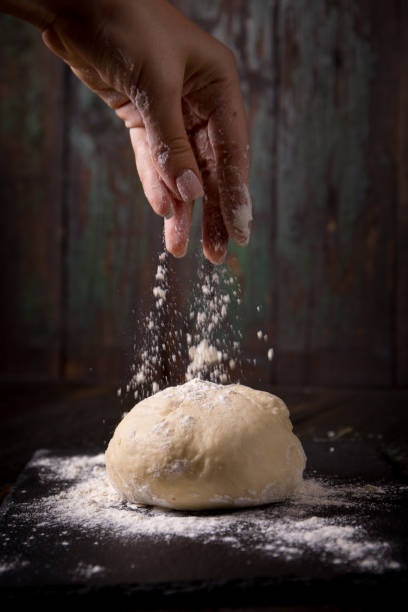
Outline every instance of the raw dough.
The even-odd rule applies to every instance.
[[[105,454],[107,471],[112,484],[123,497],[131,502],[188,510],[258,505],[281,500],[291,495],[302,479],[306,458],[299,439],[293,434],[288,410],[282,400],[273,395],[238,384],[224,385],[194,379],[182,385],[168,388],[138,403],[118,425]]]

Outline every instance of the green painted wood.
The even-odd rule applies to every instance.
[[[278,379],[282,383],[363,384],[387,385],[392,383],[393,336],[393,217],[396,205],[395,194],[396,173],[393,157],[393,137],[395,130],[395,102],[389,92],[398,88],[398,53],[394,38],[398,27],[397,3],[329,1],[282,0],[280,4],[279,29],[280,68],[277,155],[278,159],[277,180],[278,222],[276,236],[277,281],[279,285],[276,342],[279,352],[277,359]]]
[[[1,299],[0,334],[2,339],[0,378],[53,378],[59,375],[60,333],[60,313],[61,169],[62,147],[61,129],[63,112],[61,96],[62,90],[62,64],[44,47],[37,29],[10,16],[0,15],[0,30],[2,38],[0,49],[0,179],[1,219],[0,227]]]
[[[400,77],[398,106],[395,133],[396,148],[395,153],[395,162],[398,167],[398,208],[396,216],[396,239],[395,262],[396,275],[395,284],[395,312],[396,316],[395,335],[395,383],[401,386],[408,386],[408,239],[408,104],[408,6],[406,2],[401,2],[400,7],[398,40],[400,43],[398,64]]]
[[[243,356],[257,360],[256,367],[246,369],[249,384],[404,385],[408,380],[408,310],[407,239],[408,163],[407,122],[408,9],[401,1],[340,0],[176,0],[183,13],[235,50],[250,127],[252,146],[251,188],[255,214],[251,243],[247,249],[231,248],[228,264],[242,283]],[[0,19],[3,43],[0,49],[0,185],[3,207],[0,228],[0,255],[3,266],[0,326],[4,347],[0,363],[0,377],[52,377],[61,374],[71,380],[93,377],[126,379],[131,358],[129,348],[143,333],[131,311],[148,312],[153,302],[151,293],[161,240],[161,222],[147,206],[136,172],[127,132],[112,112],[79,82],[43,46],[35,28],[4,15]],[[200,248],[200,211],[197,206],[189,257],[172,263],[176,308],[185,313],[197,271],[196,254]],[[255,334],[260,328],[270,335],[268,345],[259,342]],[[266,347],[275,346],[276,357],[272,363],[266,361]]]
[[[70,152],[68,161],[67,204],[67,256],[66,351],[65,376],[70,379],[95,378],[127,379],[131,360],[129,352],[133,344],[133,336],[139,334],[133,312],[143,305],[149,307],[157,255],[162,242],[162,221],[153,213],[144,197],[136,171],[128,131],[109,108],[72,75],[70,83],[68,136]]]

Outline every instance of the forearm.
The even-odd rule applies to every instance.
[[[29,22],[41,30],[45,29],[54,22],[56,16],[69,2],[66,0],[0,0],[0,12],[6,13],[14,16]]]

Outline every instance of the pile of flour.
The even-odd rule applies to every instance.
[[[290,560],[300,559],[309,552],[319,556],[325,564],[346,565],[349,571],[376,572],[399,569],[400,565],[393,557],[393,552],[389,543],[369,536],[366,527],[370,521],[360,508],[366,507],[368,512],[377,506],[384,512],[392,512],[392,498],[400,492],[396,485],[387,487],[334,485],[319,479],[306,479],[293,497],[286,502],[253,509],[227,512],[179,512],[129,504],[123,501],[107,480],[103,453],[93,456],[83,455],[64,458],[44,452],[32,460],[30,466],[37,471],[49,490],[56,486],[59,492],[25,503],[20,503],[9,516],[9,523],[12,528],[13,520],[21,522],[25,515],[30,525],[36,522],[35,535],[37,539],[46,534],[43,530],[51,525],[61,528],[61,546],[70,546],[69,532],[80,529],[93,534],[96,540],[104,533],[126,540],[150,537],[154,539],[168,541],[176,537],[189,538],[207,543],[215,541],[236,550],[256,550],[259,555]],[[91,576],[105,571],[100,565],[80,568],[84,576]],[[12,568],[10,564],[0,569],[9,572]]]

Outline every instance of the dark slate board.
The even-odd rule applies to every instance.
[[[399,567],[381,572],[357,571],[351,565],[329,563],[326,555],[309,550],[302,556],[289,560],[284,557],[264,557],[255,546],[237,550],[224,540],[207,542],[176,536],[169,539],[146,536],[130,542],[106,533],[98,535],[98,545],[92,531],[67,526],[43,525],[41,538],[37,536],[35,515],[27,515],[27,503],[63,489],[63,484],[51,484],[40,477],[39,469],[29,464],[21,474],[13,491],[3,504],[0,519],[1,545],[0,552],[0,570],[18,557],[19,562],[12,570],[0,572],[0,602],[15,605],[28,602],[32,605],[41,602],[42,609],[94,608],[122,610],[156,608],[242,607],[246,606],[290,604],[377,604],[388,597],[391,591],[396,598],[406,587],[408,558],[407,535],[408,486],[393,473],[393,469],[373,447],[361,441],[338,440],[334,441],[316,441],[305,446],[308,459],[308,473],[314,477],[329,477],[333,484],[386,485],[393,483],[396,494],[384,504],[380,501],[368,500],[361,506],[351,509],[328,507],[310,508],[309,516],[332,517],[341,514],[349,524],[363,524],[366,532],[378,541],[385,541]],[[103,566],[106,571],[86,579],[78,577],[78,563]],[[70,540],[69,547],[60,546],[63,536]],[[212,517],[218,513],[208,512],[199,515]],[[53,452],[53,455],[66,457],[70,454]]]

